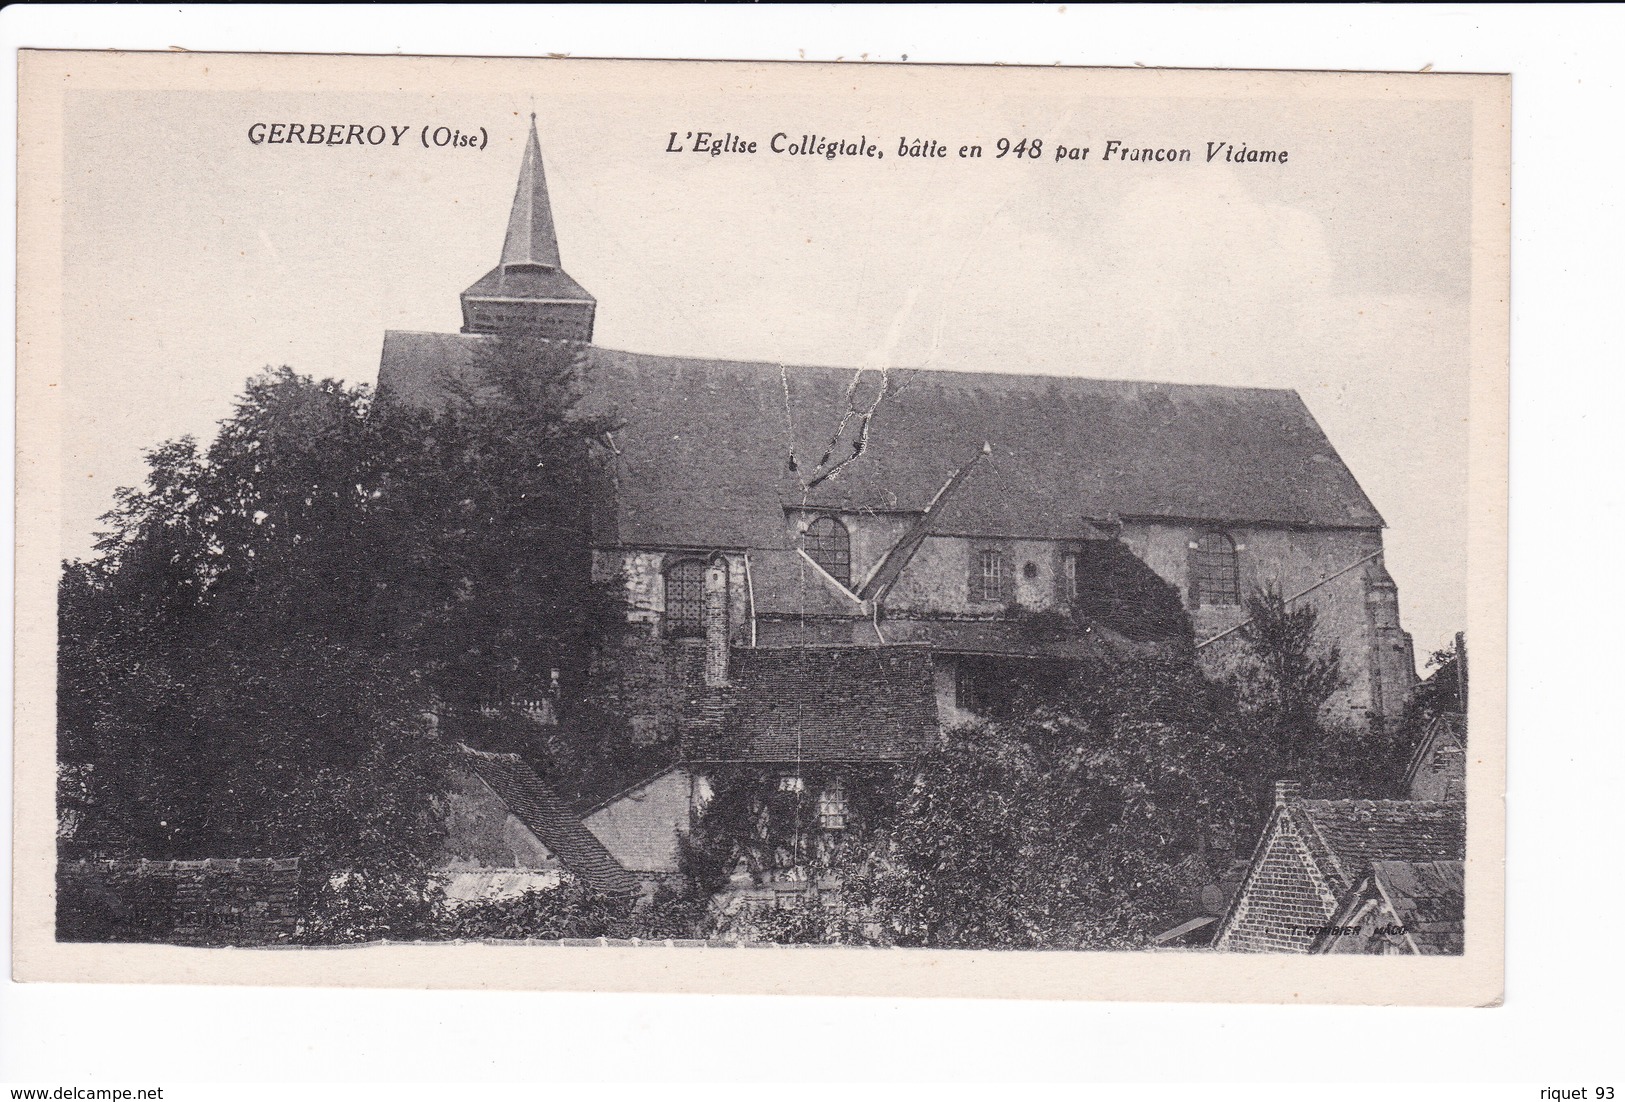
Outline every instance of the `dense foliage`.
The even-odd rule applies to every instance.
[[[385,869],[420,865],[440,837],[431,799],[444,785],[446,742],[431,735],[428,713],[494,696],[543,694],[558,670],[565,714],[593,659],[592,642],[619,614],[617,586],[593,581],[587,532],[596,481],[594,448],[613,422],[575,409],[585,360],[579,347],[506,337],[489,343],[439,416],[375,406],[368,388],[300,377],[286,368],[255,377],[207,450],[184,438],[150,452],[145,486],[123,489],[92,560],[65,564],[59,603],[59,747],[74,830],[64,849],[156,857],[304,855],[312,867]],[[591,745],[616,744],[597,729],[581,736]]]
[[[1122,948],[1140,945],[1177,911],[1181,898],[1211,870],[1200,865],[1212,825],[1253,822],[1259,816],[1262,793],[1249,768],[1256,760],[1254,733],[1239,720],[1223,687],[1208,682],[1187,658],[1159,656],[1075,670],[1062,693],[1003,719],[958,727],[922,762],[918,779],[869,873],[856,879],[857,897],[881,925],[870,932],[898,944],[975,948]]]
[[[604,896],[568,878],[559,886],[495,900],[449,903],[435,882],[416,877],[339,875],[304,899],[296,940],[312,944],[383,941],[617,939],[665,940],[693,938],[705,929],[705,900],[661,890],[646,898]]]
[[[838,905],[811,892],[797,906],[747,909],[728,922],[735,936],[758,939],[972,948],[1136,949],[1190,914],[1201,889],[1243,859],[1269,811],[1274,779],[1296,779],[1325,796],[1388,796],[1397,772],[1393,736],[1331,721],[1322,707],[1340,683],[1336,652],[1318,641],[1314,614],[1262,592],[1250,602],[1241,658],[1232,680],[1207,678],[1187,648],[1168,648],[1137,657],[1120,655],[1077,666],[1040,693],[946,733],[944,741],[908,768],[893,812],[854,822],[829,865],[842,882]],[[767,823],[761,779],[707,813],[697,839],[736,838]]]

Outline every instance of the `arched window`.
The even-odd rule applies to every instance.
[[[1238,605],[1240,601],[1239,572],[1235,542],[1223,532],[1207,532],[1199,536],[1195,544],[1193,556],[1193,584],[1199,605]]]
[[[704,635],[705,563],[700,559],[685,558],[670,564],[665,571],[665,586],[666,631],[669,637],[694,637]]]
[[[851,585],[851,564],[850,541],[848,530],[839,520],[828,516],[820,516],[807,527],[803,539],[804,549],[810,558],[843,585]]]

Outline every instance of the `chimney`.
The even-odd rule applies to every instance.
[[[725,686],[729,679],[730,643],[728,577],[728,561],[718,554],[708,565],[704,577],[704,603],[705,649],[704,678],[707,687]]]
[[[1302,793],[1301,783],[1297,781],[1277,780],[1274,786],[1274,803],[1276,807],[1281,807],[1290,802],[1301,799]]]

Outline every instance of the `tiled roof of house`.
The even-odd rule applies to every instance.
[[[1019,622],[1002,620],[886,619],[879,626],[886,645],[921,644],[943,653],[1081,660],[1122,654],[1135,646],[1108,628],[1093,626],[1068,631],[1034,629]],[[873,647],[882,643],[870,619],[854,620],[763,620],[757,624],[758,642],[762,647],[835,646]]]
[[[1460,955],[1464,948],[1464,863],[1460,861],[1427,861],[1377,860],[1355,887],[1343,893],[1329,923],[1308,947],[1311,953],[1373,953],[1397,950],[1425,955]]]
[[[769,762],[816,761],[903,761],[926,749],[939,730],[930,650],[919,646],[882,647],[806,647],[735,650],[728,689],[724,691],[725,710],[714,727],[691,738],[685,754],[691,760],[735,760]]]
[[[1462,805],[1439,802],[1358,799],[1352,800],[1300,800],[1288,805],[1288,811],[1310,828],[1304,831],[1305,839],[1322,870],[1336,879],[1344,890],[1355,885],[1377,861],[1427,862],[1464,860],[1465,853],[1465,819]]]
[[[645,355],[594,347],[584,410],[613,411],[625,424],[617,434],[617,542],[635,546],[784,548],[787,538],[784,508],[922,510],[985,441],[991,448],[932,521],[939,534],[1078,539],[1100,518],[1135,517],[1373,528],[1382,520],[1295,391],[961,371],[871,371]],[[475,337],[397,331],[386,334],[379,379],[381,400],[433,409],[442,399],[444,378],[469,369]]]
[[[562,865],[591,889],[608,894],[637,892],[641,882],[617,861],[563,800],[516,754],[495,754],[460,746],[465,761],[476,774],[542,844],[556,856]]]
[[[1402,779],[1402,784],[1408,787],[1416,777],[1422,766],[1442,750],[1463,750],[1467,744],[1467,735],[1465,717],[1458,713],[1445,712],[1438,715],[1429,723],[1409,761]]]
[[[1419,952],[1426,954],[1460,954],[1463,950],[1464,891],[1464,863],[1460,861],[1415,862],[1383,860],[1373,863],[1372,872],[1376,885],[1393,909],[1396,917]]]

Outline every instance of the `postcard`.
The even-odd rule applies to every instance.
[[[22,980],[1479,1005],[1500,1000],[1503,965],[1510,78],[1496,75],[25,51],[20,64],[15,972]]]

